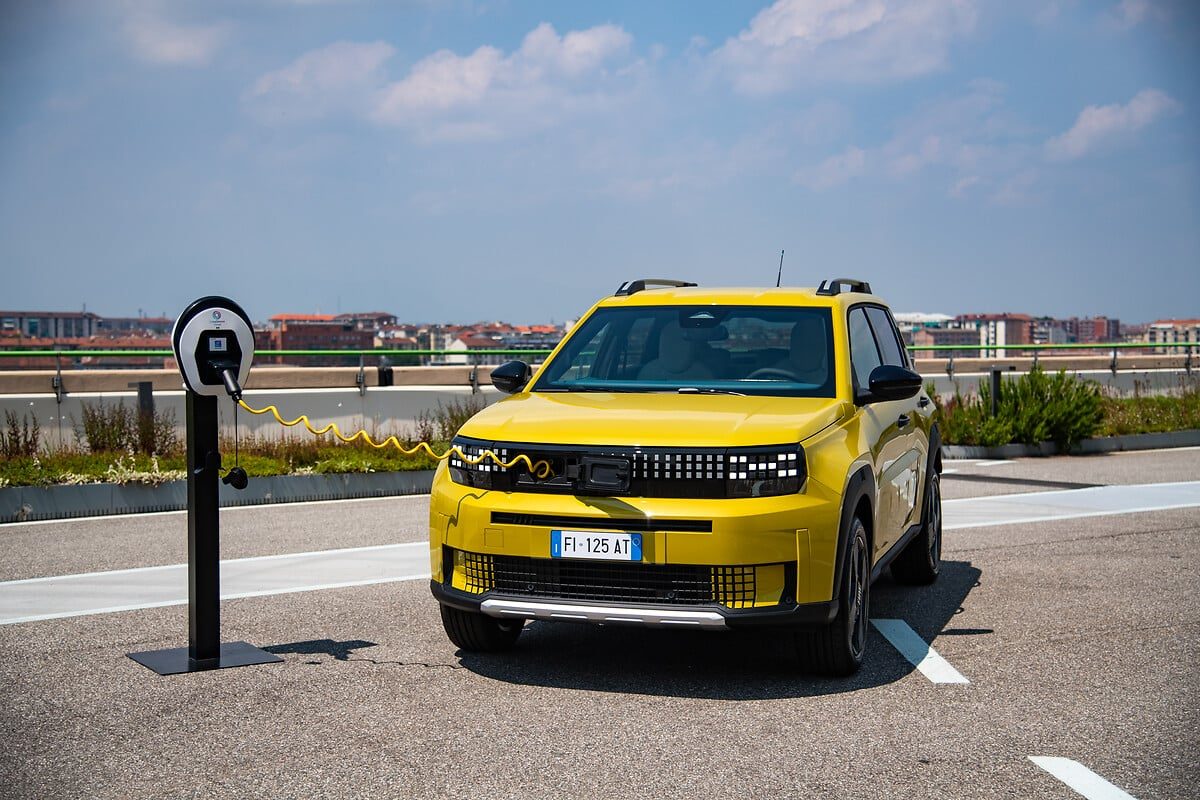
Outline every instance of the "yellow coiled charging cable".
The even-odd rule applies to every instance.
[[[477,465],[489,459],[502,468],[508,469],[523,462],[537,479],[549,478],[553,472],[550,465],[546,460],[532,461],[526,454],[520,454],[507,462],[490,450],[485,450],[478,457],[468,456],[456,444],[441,454],[436,453],[427,442],[423,441],[408,449],[393,435],[378,443],[363,429],[347,437],[333,421],[319,429],[313,426],[307,415],[301,415],[291,420],[285,420],[275,405],[268,405],[260,409],[252,407],[239,397],[236,401],[239,407],[255,415],[271,414],[284,427],[293,427],[301,424],[313,435],[320,436],[330,433],[346,444],[361,441],[375,448],[381,449],[391,446],[406,455],[413,455],[422,450],[435,460],[445,460],[455,454],[467,464]]]

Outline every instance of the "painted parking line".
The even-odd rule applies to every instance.
[[[420,542],[227,560],[221,562],[221,599],[232,599],[429,578],[428,544]],[[0,625],[4,624],[187,604],[187,564],[171,565],[0,582]]]
[[[267,556],[222,562],[222,597],[228,599],[429,578],[426,543],[413,543]],[[0,582],[0,624],[183,604],[187,602],[186,563],[109,572],[68,575]],[[945,529],[959,529],[1200,506],[1200,481],[1130,486],[1112,486],[948,500],[942,504]]]
[[[903,620],[893,619],[871,619],[872,624],[901,654],[934,684],[966,684],[970,681],[958,671],[926,642]]]
[[[947,500],[943,500],[943,524],[945,529],[960,529],[1009,524],[1018,524],[1163,510],[1200,506],[1200,481],[1134,485],[1116,485]]]
[[[1046,756],[1028,756],[1031,761],[1088,800],[1135,800],[1134,797],[1076,761],[1067,758]]]

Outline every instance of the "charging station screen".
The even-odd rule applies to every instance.
[[[209,352],[222,353],[227,352],[227,339],[224,337],[215,337],[209,340]]]

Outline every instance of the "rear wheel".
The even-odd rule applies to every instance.
[[[843,567],[838,613],[833,622],[822,628],[798,631],[796,635],[797,654],[805,671],[831,676],[847,676],[857,671],[861,665],[866,647],[870,581],[870,560],[866,529],[861,519],[854,517],[850,526],[847,554]]]
[[[898,582],[915,585],[926,585],[934,582],[939,575],[942,540],[942,519],[939,475],[932,468],[928,475],[922,519],[922,528],[918,534],[894,560],[891,567],[893,576]]]
[[[441,616],[444,629],[450,641],[462,650],[473,652],[496,652],[509,649],[514,645],[524,626],[524,619],[508,620],[499,620],[479,612],[466,611],[446,605],[441,605]]]

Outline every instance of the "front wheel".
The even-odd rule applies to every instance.
[[[860,518],[853,517],[850,527],[847,554],[843,568],[838,612],[833,622],[817,630],[801,630],[796,633],[797,654],[805,671],[836,677],[852,675],[861,665],[866,649],[870,580],[870,556],[865,526]]]
[[[939,575],[942,543],[942,517],[939,474],[931,468],[926,488],[921,530],[892,563],[892,575],[899,582],[912,585],[925,585],[933,583]]]
[[[441,609],[441,616],[444,629],[451,642],[464,651],[475,652],[496,652],[509,649],[514,645],[524,626],[524,619],[506,620],[495,619],[479,612],[466,611],[442,604]]]

